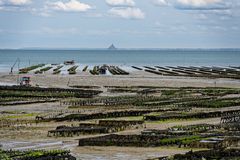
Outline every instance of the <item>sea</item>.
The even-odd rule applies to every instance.
[[[89,65],[89,66],[106,64],[110,65],[129,66],[146,66],[144,65],[151,66],[157,65],[160,66],[215,66],[223,67],[234,66],[240,66],[240,49],[118,49],[116,50],[100,49],[37,49],[0,49],[0,72],[10,71],[10,69],[14,64],[17,60],[17,62],[14,68],[21,68],[33,65],[42,63],[47,64],[60,64],[67,60],[74,60],[78,64],[83,65]]]

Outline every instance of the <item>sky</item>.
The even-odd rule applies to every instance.
[[[240,0],[0,0],[0,48],[102,48],[106,48],[113,43],[118,48],[240,48]]]

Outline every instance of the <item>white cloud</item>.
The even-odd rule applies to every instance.
[[[240,3],[239,0],[212,0],[152,0],[152,3],[156,6],[165,6],[174,8],[178,10],[189,11],[185,13],[189,13],[194,14],[195,18],[199,20],[204,20],[217,18],[223,20],[227,20],[234,17],[239,17],[239,11],[238,13],[239,8],[238,3]]]
[[[8,6],[12,6],[10,5],[17,6],[21,6],[26,5],[31,3],[31,0],[0,0],[0,5],[2,6],[6,6],[4,7]]]
[[[10,3],[8,4],[17,5],[25,5],[31,3],[31,0],[6,0],[6,2]]]
[[[46,8],[32,8],[27,11],[31,13],[31,14],[40,16],[45,17],[51,17],[51,11],[50,11]]]
[[[222,0],[177,0],[175,4],[174,3],[175,8],[184,9],[189,9],[206,10],[216,9],[221,10],[228,9],[230,7],[230,3],[225,1],[225,2]]]
[[[223,10],[228,9],[232,7],[233,1],[215,0],[152,0],[153,4],[157,6],[172,6],[177,9],[188,10]]]
[[[170,3],[166,0],[155,0],[152,2],[156,5],[161,6],[168,6],[169,4]]]
[[[90,5],[83,3],[79,2],[81,1],[75,0],[71,0],[67,2],[65,2],[65,3],[61,1],[53,2],[48,2],[46,6],[48,8],[55,10],[63,11],[74,12],[84,12],[92,8]]]
[[[183,4],[183,5],[187,5],[197,7],[208,6],[206,5],[215,4],[223,1],[221,0],[177,0],[177,2]]]
[[[29,4],[33,1],[29,0],[0,0],[0,11],[26,11],[29,7],[30,5]]]
[[[135,4],[134,0],[106,0],[106,3],[111,6],[134,6]]]
[[[128,8],[113,8],[109,10],[109,13],[115,16],[121,17],[127,19],[141,19],[145,18],[145,16],[144,12],[143,12],[138,8],[126,7]]]

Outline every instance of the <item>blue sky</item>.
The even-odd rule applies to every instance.
[[[120,48],[240,48],[240,0],[0,0],[0,48],[19,48],[32,47],[55,48],[103,48],[108,47],[111,43]]]

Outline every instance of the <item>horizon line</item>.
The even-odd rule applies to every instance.
[[[113,50],[111,51],[118,50],[240,50],[240,48],[228,47],[214,48],[216,47],[210,48],[195,47],[183,48],[151,48],[118,48],[114,49],[104,48],[92,48],[88,47],[84,48],[62,48],[46,47],[24,47],[22,48],[0,48],[0,50]]]

